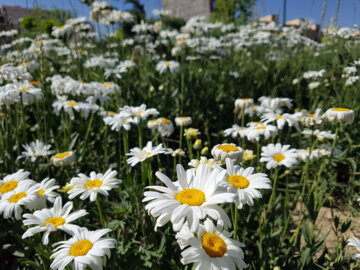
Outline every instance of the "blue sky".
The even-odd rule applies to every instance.
[[[316,23],[320,23],[323,4],[324,0],[287,0],[287,20],[298,18],[310,18]],[[74,9],[78,10],[78,15],[88,17],[89,13],[89,9],[87,5],[82,4],[80,0],[4,0],[0,0],[0,4],[9,5],[16,5],[34,7],[34,3],[38,3],[40,7],[51,9],[53,8]],[[360,0],[340,0],[340,7],[338,19],[338,25],[351,27],[355,24],[360,24]],[[282,22],[283,6],[283,0],[258,0],[254,10],[258,16],[263,16],[269,14],[279,14],[280,18],[279,22]],[[326,11],[326,15],[324,21],[324,27],[328,24],[331,18],[335,17],[337,0],[329,0]],[[157,8],[161,8],[161,0],[141,0],[150,16],[152,15],[152,9]],[[116,7],[124,11],[132,6],[122,4],[125,0],[112,0],[111,3]]]

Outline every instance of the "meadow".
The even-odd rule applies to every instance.
[[[106,27],[108,33],[94,33],[83,17],[70,19],[63,25],[54,27],[51,34],[20,35],[15,31],[0,32],[1,47],[0,66],[0,251],[1,269],[315,269],[359,269],[360,246],[359,175],[360,124],[358,118],[360,107],[359,79],[360,55],[360,36],[357,29],[330,27],[319,43],[306,37],[307,23],[298,28],[252,22],[242,25],[207,22],[201,17],[192,18],[180,27],[171,27],[167,11],[156,11],[160,18],[149,22],[133,23],[130,35],[120,36],[109,31],[133,21],[131,14],[113,9],[103,2],[94,2],[90,18]]]

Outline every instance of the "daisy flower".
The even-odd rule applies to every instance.
[[[31,160],[31,162],[33,162],[38,158],[47,156],[53,153],[54,152],[50,150],[51,146],[52,145],[47,145],[42,142],[43,141],[37,140],[34,142],[29,143],[31,144],[24,144],[23,147],[26,150],[22,152],[22,154],[16,159],[26,158],[26,159],[30,158]]]
[[[298,157],[296,149],[289,149],[291,145],[283,145],[283,146],[279,143],[275,144],[269,144],[266,146],[262,147],[262,150],[260,162],[266,162],[266,168],[269,169],[278,167],[279,165],[283,165],[289,168],[297,163],[297,157]]]
[[[348,244],[346,245],[351,246],[352,246],[356,248],[358,252],[360,252],[360,241],[359,239],[355,237],[352,237],[348,239]],[[360,253],[359,253],[356,254],[351,257],[355,260],[358,258],[360,258]]]
[[[278,129],[283,129],[284,125],[287,124],[288,124],[289,127],[298,127],[298,122],[296,118],[292,115],[287,113],[281,114],[277,114],[273,112],[268,112],[270,113],[267,113],[261,117],[261,121],[262,121],[266,124],[270,123],[274,121],[276,122]]]
[[[175,122],[177,126],[188,126],[192,124],[192,119],[191,117],[181,116],[182,117],[177,117],[175,118]]]
[[[57,154],[52,157],[51,158],[52,163],[53,161],[54,166],[59,167],[60,167],[72,164],[75,160],[75,155],[73,151],[67,151],[69,152],[65,152]]]
[[[196,159],[192,159],[188,164],[189,166],[195,168],[193,169],[197,169],[201,164],[205,164],[211,166],[213,168],[219,165],[219,162],[215,161],[215,159],[209,159],[201,155],[200,160]]]
[[[158,119],[159,123],[158,122],[157,129],[158,131],[162,137],[170,137],[174,130],[174,126],[171,120],[163,117]]]
[[[183,226],[182,230],[176,234],[176,238],[180,244],[181,249],[186,248],[181,254],[182,256],[181,262],[184,264],[194,263],[193,269],[204,270],[227,269],[232,270],[239,269],[241,270],[247,267],[246,263],[244,261],[244,253],[241,248],[245,246],[241,243],[231,238],[231,234],[223,229],[223,224],[219,221],[216,227],[210,219],[206,219],[203,225],[201,224],[195,234],[191,231],[187,225]]]
[[[101,173],[91,172],[89,177],[81,173],[76,177],[71,179],[70,184],[74,186],[74,187],[70,189],[67,193],[69,194],[69,199],[72,199],[77,196],[81,194],[80,199],[84,200],[90,197],[90,201],[95,201],[98,193],[99,193],[105,196],[109,195],[108,191],[114,188],[118,188],[118,185],[122,183],[122,180],[115,178],[117,171],[115,170],[108,169],[104,175]]]
[[[176,72],[180,67],[180,64],[178,62],[174,61],[160,61],[156,66],[156,70],[161,74],[162,74],[168,71],[168,70],[172,73]]]
[[[281,107],[285,106],[289,108],[293,107],[292,106],[291,101],[292,103],[292,99],[288,98],[274,97],[276,98],[267,97],[263,96],[258,99],[261,102],[261,106],[268,108],[274,111],[275,110]]]
[[[242,209],[245,204],[252,206],[254,203],[253,198],[261,198],[262,196],[258,189],[271,189],[270,180],[265,173],[254,173],[254,167],[249,167],[245,169],[239,166],[235,165],[232,159],[226,158],[226,174],[222,182],[220,182],[220,185],[226,188],[228,192],[236,194],[235,203],[238,209]]]
[[[253,105],[254,103],[253,99],[249,98],[244,98],[242,99],[236,99],[235,102],[235,108],[242,109],[248,108],[249,107]]]
[[[174,150],[171,148],[166,148],[165,151],[166,151],[165,154],[169,154],[173,157],[180,156],[184,157],[185,156],[185,152],[181,149],[178,149]]]
[[[261,116],[264,112],[267,109],[264,107],[259,105],[255,105],[253,106],[247,107],[245,110],[245,114],[249,115],[251,117],[256,115],[257,116]]]
[[[323,117],[328,119],[331,122],[340,122],[340,123],[344,122],[348,124],[352,124],[354,120],[355,116],[354,111],[346,108],[330,108],[332,109],[328,109],[323,116]]]
[[[4,177],[3,180],[0,180],[0,199],[1,197],[1,196],[16,189],[20,183],[26,181],[26,182],[35,183],[34,181],[28,178],[28,176],[31,174],[23,169],[21,169],[16,172],[17,173],[10,174]]]
[[[178,180],[177,182],[173,182],[165,175],[159,172],[156,173],[157,178],[164,183],[167,187],[159,186],[149,186],[145,188],[157,191],[145,191],[143,201],[148,203],[145,208],[149,214],[156,218],[155,230],[160,227],[171,221],[172,225],[174,231],[179,231],[187,220],[189,227],[192,232],[196,232],[199,228],[199,224],[200,220],[208,216],[216,220],[222,220],[231,227],[231,222],[225,211],[218,205],[227,202],[233,202],[235,195],[230,193],[217,191],[218,183],[224,176],[225,172],[217,169],[213,169],[208,165],[200,165],[197,170],[191,169],[185,171],[182,165],[178,164],[176,169]]]
[[[58,100],[53,103],[52,106],[56,115],[59,115],[60,111],[63,109],[69,116],[71,120],[75,120],[74,110],[78,112],[83,112],[84,117],[87,118],[90,113],[90,112],[95,111],[99,109],[99,106],[95,104],[86,103],[82,102],[78,102],[71,100],[65,100],[64,97],[58,97]]]
[[[72,269],[77,270],[84,270],[88,266],[94,270],[102,269],[102,257],[105,256],[111,257],[110,248],[114,248],[116,244],[116,240],[112,238],[101,238],[112,230],[108,229],[101,229],[94,231],[90,231],[86,228],[81,228],[78,230],[74,230],[72,238],[66,241],[62,241],[54,244],[55,248],[53,253],[49,259],[55,259],[50,266],[51,269],[55,269],[64,270],[66,266],[72,262]]]
[[[246,136],[246,132],[247,128],[243,128],[236,124],[235,123],[232,127],[224,130],[224,134],[226,137],[230,136],[235,139],[238,137],[244,138]]]
[[[264,136],[265,140],[266,139],[272,138],[276,136],[278,131],[277,127],[276,127],[272,125],[257,125],[259,126],[254,126],[247,129],[247,133],[246,135],[248,140],[251,141],[259,141],[261,136]]]
[[[152,142],[150,140],[143,149],[141,149],[137,147],[130,149],[130,153],[125,154],[131,158],[127,158],[127,163],[134,167],[137,163],[142,162],[156,155],[162,154],[166,152],[161,143],[158,146],[154,147],[152,146]]]
[[[300,113],[300,119],[301,123],[307,127],[318,126],[320,126],[323,122],[323,120],[321,114],[322,109],[316,109],[316,110],[314,114],[310,114],[305,110]]]
[[[114,114],[116,115],[111,115],[104,118],[103,120],[105,124],[111,126],[111,130],[121,131],[119,130],[122,128],[123,128],[128,131],[131,128],[130,121],[129,117],[125,116],[121,114]]]
[[[55,198],[59,196],[60,195],[53,190],[57,189],[61,187],[59,185],[55,185],[55,179],[52,179],[46,178],[42,180],[41,183],[37,183],[36,185],[38,188],[38,193],[40,197],[53,203],[55,199]]]
[[[73,221],[79,218],[88,214],[86,210],[81,209],[70,214],[73,207],[73,202],[68,202],[62,207],[62,199],[59,195],[54,202],[53,208],[47,209],[38,210],[31,214],[23,214],[24,219],[23,222],[25,226],[36,225],[36,226],[30,228],[22,235],[22,239],[29,237],[41,232],[44,232],[42,239],[42,244],[47,245],[49,241],[48,237],[51,232],[59,230],[65,231],[67,233],[72,234],[72,230],[73,231],[79,228],[77,225],[69,224]]]
[[[28,105],[32,103],[33,103],[34,100],[37,100],[42,98],[42,94],[41,89],[37,88],[30,84],[27,80],[23,82],[20,82],[14,79],[13,84],[9,84],[5,85],[4,89],[5,91],[3,94],[3,102],[8,105],[10,105],[14,103],[17,103],[21,101],[24,105]]]
[[[18,184],[16,189],[7,193],[3,194],[0,201],[0,214],[6,219],[10,218],[14,214],[15,219],[20,220],[22,211],[22,206],[28,209],[32,209],[34,204],[37,199],[37,186],[34,185],[33,182],[28,181],[24,181]]]
[[[147,123],[147,127],[151,130],[153,130],[157,128],[159,128],[157,127],[161,124],[161,120],[155,119],[151,120],[150,119]]]
[[[235,160],[239,162],[242,161],[243,154],[243,150],[242,148],[237,146],[234,144],[216,144],[212,149],[211,153],[215,160],[219,161],[217,160],[225,161],[226,158],[230,158]]]
[[[185,129],[184,136],[187,138],[191,138],[189,139],[193,138],[198,137],[196,136],[200,135],[200,133],[198,129],[192,128],[187,128],[189,129]]]

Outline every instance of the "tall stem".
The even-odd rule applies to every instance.
[[[272,192],[269,202],[267,211],[268,213],[271,209],[273,201],[275,197],[276,191],[276,186],[279,172],[279,168],[281,167],[277,167],[275,170],[274,181],[273,185]]]
[[[238,207],[237,209],[236,204],[234,204],[234,218],[233,222],[234,226],[234,233],[233,235],[235,241],[237,238],[238,218]]]
[[[96,201],[97,205],[99,214],[101,223],[103,228],[106,228],[105,224],[105,220],[103,214],[100,203],[99,197],[98,195]]]

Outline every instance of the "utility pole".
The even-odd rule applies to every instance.
[[[287,0],[283,0],[283,25],[287,24],[286,23],[286,8]]]

